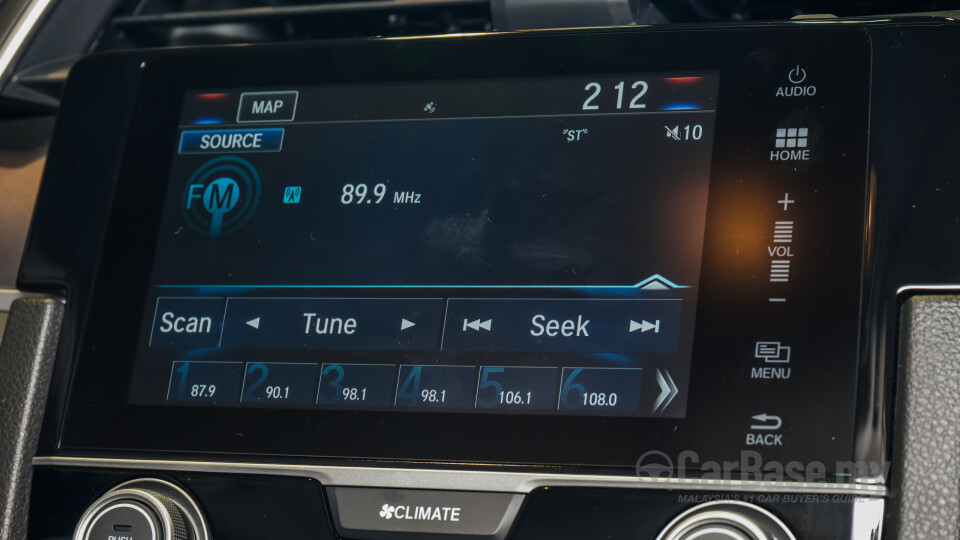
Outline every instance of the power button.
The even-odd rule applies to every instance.
[[[806,80],[807,74],[806,70],[799,65],[796,65],[788,74],[788,78],[791,83],[796,84],[800,84]]]
[[[776,89],[775,97],[782,98],[812,97],[816,95],[818,89],[815,83],[811,81],[808,73],[808,69],[800,64],[796,64],[788,70],[784,79],[781,79],[781,85]]]

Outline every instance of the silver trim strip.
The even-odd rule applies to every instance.
[[[158,471],[210,472],[232,474],[251,474],[304,477],[312,478],[328,486],[504,492],[511,493],[528,493],[541,487],[590,487],[656,489],[679,489],[705,491],[776,492],[860,495],[882,497],[887,494],[887,487],[878,485],[726,480],[705,480],[689,478],[641,478],[630,476],[503,472],[492,471],[413,469],[257,463],[69,457],[34,457],[33,466],[88,467]]]
[[[51,3],[51,0],[31,0],[15,22],[6,39],[0,46],[0,82],[5,81],[8,75],[7,71],[20,52],[26,40],[33,32],[35,27]]]
[[[897,291],[898,296],[906,292],[922,292],[945,291],[949,291],[960,292],[960,285],[940,284],[942,285],[909,285],[900,287]]]

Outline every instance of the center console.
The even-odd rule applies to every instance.
[[[895,99],[894,89],[875,85],[894,60],[878,56],[876,42],[892,39],[881,24],[833,22],[666,30],[636,28],[116,53],[84,59],[71,73],[21,274],[21,289],[65,293],[67,309],[34,475],[31,526],[31,538],[120,539],[306,538],[399,539],[607,538],[712,539],[876,538],[883,522],[887,481],[891,332],[879,329],[897,316],[876,298],[913,278],[877,268],[878,206],[893,201],[878,185],[875,129],[891,125],[876,103]],[[951,24],[927,20],[916,31],[953,32]]]

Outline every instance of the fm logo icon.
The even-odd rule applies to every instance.
[[[261,192],[261,181],[256,169],[247,161],[238,157],[226,156],[209,161],[197,170],[188,181],[183,194],[182,207],[184,217],[189,226],[195,230],[211,237],[218,237],[236,231],[252,216],[258,205]]]

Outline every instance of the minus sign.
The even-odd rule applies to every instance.
[[[769,298],[769,302],[775,302],[779,303],[786,302],[786,298]]]

